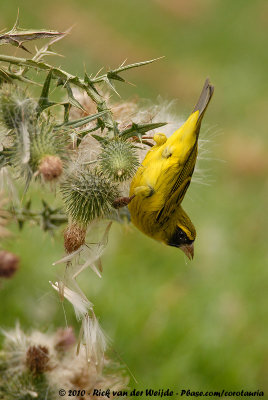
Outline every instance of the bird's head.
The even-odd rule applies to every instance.
[[[179,218],[177,221],[176,227],[168,241],[168,245],[180,248],[191,261],[194,256],[194,243],[196,236],[196,231],[194,226],[190,219],[183,209],[180,206],[179,214]]]

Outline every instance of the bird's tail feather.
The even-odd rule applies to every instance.
[[[207,78],[199,98],[193,110],[193,112],[199,111],[199,114],[198,121],[200,125],[202,119],[204,115],[208,105],[212,97],[214,90],[214,86],[211,85],[208,78]]]

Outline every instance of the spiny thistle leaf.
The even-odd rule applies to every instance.
[[[139,164],[139,163],[135,148],[131,143],[124,140],[120,140],[118,137],[109,141],[102,142],[102,150],[99,156],[100,166],[102,171],[111,179],[115,181],[124,181],[128,179],[133,176]]]
[[[66,122],[60,125],[58,125],[54,128],[57,128],[55,129],[68,127],[77,128],[86,124],[102,116],[108,112],[109,112],[109,110],[105,110],[100,112],[99,112],[79,119]]]
[[[69,102],[72,106],[77,108],[83,111],[85,111],[85,110],[81,104],[76,100],[74,96],[71,88],[69,84],[67,83],[66,82],[65,86],[67,90],[69,101]]]
[[[13,28],[12,30],[4,34],[0,34],[0,45],[5,44],[9,44],[14,45],[18,47],[22,47],[23,49],[27,51],[27,49],[21,44],[27,41],[37,40],[37,39],[61,37],[62,36],[66,34],[62,32],[61,32],[46,30],[33,30],[15,29]]]
[[[135,63],[127,65],[122,65],[125,63],[123,63],[119,68],[108,71],[107,73],[95,78],[91,80],[91,83],[96,83],[98,82],[110,80],[110,79],[117,80],[124,82],[125,80],[117,74],[121,72],[131,69],[136,68],[147,65],[156,61],[163,58],[164,57],[160,57],[158,58],[157,58],[145,61]]]
[[[132,123],[131,127],[124,130],[120,132],[120,136],[126,139],[131,137],[136,136],[140,138],[145,133],[151,130],[159,128],[167,124],[165,123],[156,123],[140,124]]]
[[[42,112],[43,110],[56,104],[58,104],[57,103],[49,101],[48,97],[49,93],[50,84],[51,84],[52,75],[52,71],[49,71],[49,72],[44,83],[40,97],[37,108],[37,115],[39,116]]]
[[[30,84],[37,86],[41,86],[40,84],[30,79],[23,76],[22,73],[18,72],[19,73],[13,72],[4,68],[0,68],[0,84],[3,83],[13,83],[13,80],[17,80],[25,83]]]
[[[69,175],[61,187],[61,190],[67,211],[74,221],[86,226],[87,226],[89,222],[96,218],[109,216],[111,209],[111,205],[115,198],[119,196],[119,192],[117,186],[112,183],[109,179],[107,179],[103,173],[97,169],[89,170],[91,169],[83,169],[85,170],[75,172]]]

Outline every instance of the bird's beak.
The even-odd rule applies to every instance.
[[[190,260],[192,260],[194,256],[194,244],[192,243],[188,245],[186,245],[180,246],[180,248],[185,254],[189,259]]]

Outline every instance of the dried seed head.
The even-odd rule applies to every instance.
[[[115,181],[124,181],[128,179],[133,176],[139,164],[137,155],[135,147],[131,143],[124,140],[116,139],[106,142],[103,146],[102,151],[99,156],[100,164],[102,170],[107,176]]]
[[[47,347],[45,346],[37,345],[33,345],[28,348],[26,355],[26,365],[29,370],[35,375],[41,374],[42,373],[48,370],[49,355],[49,351]]]
[[[46,182],[52,181],[56,179],[60,176],[61,176],[63,169],[63,165],[62,161],[58,156],[48,155],[41,160],[39,167],[39,171],[42,176]]]
[[[64,232],[64,246],[67,253],[71,253],[75,251],[81,246],[85,243],[86,229],[76,224],[72,224],[67,227]]]
[[[56,350],[61,351],[66,351],[76,343],[76,338],[72,327],[70,327],[63,329],[59,329],[56,333],[56,341],[55,346]]]
[[[1,251],[0,254],[0,278],[11,278],[17,270],[19,266],[19,258],[15,255],[13,253],[6,251]]]
[[[112,183],[102,172],[97,169],[89,170],[91,169],[86,169],[82,170],[76,171],[74,173],[70,174],[61,187],[61,189],[68,214],[72,217],[73,221],[77,222],[84,226],[87,226],[89,222],[96,218],[109,216],[111,211],[111,205],[115,198],[119,196],[119,192],[117,186]]]

